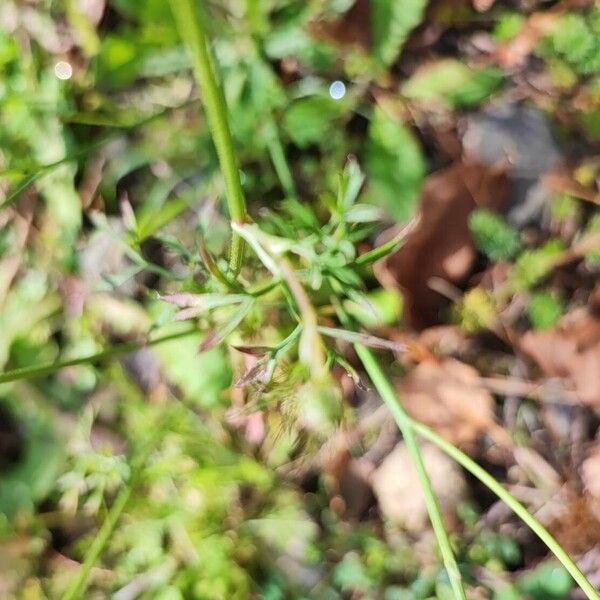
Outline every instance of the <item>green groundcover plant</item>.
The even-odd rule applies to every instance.
[[[222,65],[213,57],[207,31],[208,15],[191,0],[170,0],[170,8],[194,70],[226,190],[230,229],[229,257],[218,255],[204,243],[193,249],[171,237],[162,241],[187,258],[196,252],[207,275],[205,282],[153,298],[163,321],[190,321],[166,334],[150,333],[143,342],[124,342],[80,358],[22,367],[0,374],[0,383],[25,381],[71,367],[95,364],[145,346],[160,348],[191,342],[194,352],[199,330],[209,331],[200,341],[200,353],[222,352],[225,341],[237,352],[255,359],[252,368],[235,373],[235,386],[250,390],[255,407],[273,408],[308,432],[316,444],[324,442],[344,417],[340,392],[330,373],[336,364],[360,385],[362,376],[344,355],[352,347],[370,381],[394,417],[416,468],[445,570],[447,597],[466,599],[464,579],[421,455],[420,439],[434,444],[461,465],[514,511],[550,550],[589,599],[600,597],[580,569],[541,523],[487,471],[432,430],[409,416],[385,372],[390,353],[403,350],[400,345],[365,331],[375,308],[366,281],[372,281],[372,265],[398,248],[401,237],[362,254],[359,246],[373,231],[382,209],[367,200],[377,194],[386,208],[389,190],[402,185],[408,200],[394,217],[406,220],[425,169],[409,132],[378,110],[372,119],[366,172],[374,176],[370,186],[356,158],[350,157],[334,182],[324,182],[318,208],[300,203],[279,138],[278,125],[260,108],[265,101],[276,106],[279,99],[258,97],[249,104],[267,121],[256,143],[271,162],[287,199],[275,210],[265,211],[255,220],[248,213],[234,137],[256,125],[255,115],[246,122],[228,110],[219,74]],[[138,532],[118,527],[137,485],[146,478],[186,477],[184,460],[179,473],[167,473],[170,467],[150,460],[165,431],[188,432],[192,439],[179,435],[168,451],[182,457],[188,444],[228,465],[228,478],[207,463],[202,482],[190,481],[184,491],[193,496],[195,483],[221,480],[211,488],[224,496],[240,482],[272,493],[274,499],[265,514],[310,528],[285,491],[278,490],[271,468],[233,454],[224,442],[211,438],[204,427],[193,428],[187,421],[189,407],[179,406],[165,423],[160,412],[129,389],[134,401],[127,418],[133,431],[148,429],[147,422],[155,424],[153,435],[139,435],[143,442],[131,449],[129,462],[87,449],[73,453],[71,471],[59,481],[62,505],[74,507],[81,502],[91,514],[99,514],[105,493],[115,494],[100,528],[88,541],[82,566],[64,587],[63,599],[86,597],[94,568],[105,551],[126,547],[136,535],[140,543],[129,549],[122,570],[126,577],[139,564],[154,564],[151,574],[157,581],[168,581],[177,568],[172,558],[159,548],[165,535],[178,539],[182,553],[189,545],[177,522],[184,517],[165,499],[173,514],[168,526],[149,519]],[[522,282],[519,273],[533,277],[531,269],[518,266],[533,257],[522,251],[518,233],[491,212],[475,212],[470,223],[477,247],[495,261],[517,258],[514,286],[529,289],[548,271],[544,265],[535,281]],[[373,69],[391,65],[411,29],[420,21],[425,5],[414,1],[402,13],[391,3],[382,3],[376,23]],[[329,134],[328,122],[340,117],[340,107],[323,100],[299,98],[281,121],[299,148]],[[211,524],[199,523],[197,529],[205,537],[211,565],[201,556],[196,564],[214,574],[213,585],[220,570],[229,570],[230,587],[219,590],[221,597],[247,597],[249,586],[242,569],[234,570],[230,559],[237,541],[219,535]],[[188,204],[182,198],[151,213],[130,216],[128,234],[139,245]],[[333,576],[342,590],[369,586],[369,576],[352,554],[339,563]],[[530,318],[537,328],[555,324],[562,307],[551,294],[537,294],[531,301]],[[61,158],[21,180],[6,197],[4,207],[14,203],[32,184],[69,160]],[[557,33],[552,47],[570,63],[587,65],[594,58],[589,48],[575,56]],[[555,572],[537,573],[522,583],[522,590],[532,595],[550,593],[541,588]],[[394,127],[394,139],[403,139],[404,157],[411,164],[404,179],[389,138],[390,127]],[[496,72],[477,78],[476,98],[500,85]],[[443,85],[432,93],[457,106],[469,104]],[[258,61],[251,66],[254,81],[270,77]],[[217,368],[211,375],[227,387],[232,374]],[[131,252],[139,267],[161,271],[141,255]],[[210,504],[215,522],[225,518],[222,505]],[[268,51],[277,56],[282,40],[270,39]],[[86,47],[93,53],[97,41],[88,30]],[[566,574],[554,587],[569,589],[571,579]],[[415,84],[405,92],[419,98],[420,87]],[[246,527],[265,528],[259,516]],[[93,144],[96,149],[112,142],[109,136]],[[198,598],[215,590],[195,588]],[[81,496],[68,493],[76,487],[87,490]],[[123,128],[137,127],[141,123],[122,123]],[[194,578],[191,569],[179,577]],[[128,381],[115,375],[124,388]],[[380,549],[369,549],[374,557]]]

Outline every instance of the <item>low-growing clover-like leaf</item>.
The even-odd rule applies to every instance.
[[[283,127],[290,138],[299,148],[306,148],[313,144],[320,143],[330,135],[335,126],[335,122],[342,114],[343,107],[339,103],[325,96],[319,96],[315,95],[299,99],[292,103],[283,115]]]
[[[564,252],[564,244],[559,240],[550,240],[541,247],[533,250],[527,250],[520,255],[511,272],[509,278],[511,283],[515,289],[528,289],[534,286],[547,276],[554,266],[557,258]]]
[[[582,14],[568,13],[561,16],[549,37],[552,50],[570,64],[578,72],[583,75],[597,73],[600,69],[600,13],[600,9],[595,9],[587,17]]]
[[[501,85],[504,78],[501,70],[491,67],[480,69],[472,69],[467,65],[456,59],[443,59],[431,64],[427,64],[419,69],[404,83],[401,89],[402,93],[406,98],[419,102],[429,102],[454,107],[478,105],[493,93]]]

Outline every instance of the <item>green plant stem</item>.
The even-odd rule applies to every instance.
[[[354,344],[355,349],[373,384],[391,412],[402,434],[416,470],[421,484],[428,512],[455,598],[462,600],[466,600],[461,576],[442,517],[438,503],[424,464],[419,446],[414,433],[413,422],[399,402],[395,392],[381,369],[377,360],[370,350],[361,344]]]
[[[354,263],[358,266],[364,266],[369,265],[390,254],[397,250],[400,246],[403,240],[393,239],[357,257]]]
[[[562,564],[582,590],[589,600],[600,600],[600,595],[568,554],[548,531],[523,505],[490,474],[467,455],[425,425],[411,418],[400,404],[394,391],[374,356],[366,347],[355,344],[356,351],[377,390],[392,413],[402,433],[410,452],[412,443],[416,445],[414,437],[415,432],[435,445],[479,480],[514,512],[541,540]],[[440,537],[437,532],[433,514],[429,512],[449,575],[450,574]],[[427,499],[428,486],[420,479]],[[452,561],[454,562],[451,548],[447,547]],[[447,538],[441,522],[443,537]],[[416,467],[417,463],[416,457],[412,456]],[[456,587],[453,587],[456,596]],[[408,437],[406,431],[410,432]]]
[[[412,430],[437,446],[450,457],[462,466],[480,481],[501,500],[536,534],[567,570],[585,594],[589,600],[600,600],[600,595],[576,564],[558,542],[536,518],[506,489],[493,477],[472,459],[467,455],[426,426],[409,417]]]
[[[295,187],[292,174],[286,159],[282,143],[276,126],[271,114],[268,118],[269,139],[267,145],[271,160],[278,178],[284,191],[288,198],[297,199],[298,197]]]
[[[87,588],[92,569],[99,558],[110,538],[122,513],[124,510],[131,495],[133,488],[131,481],[122,488],[108,512],[106,517],[91,546],[79,571],[63,595],[61,600],[73,600],[82,598],[84,593]]]
[[[196,79],[200,88],[210,130],[217,152],[225,183],[229,214],[232,220],[239,223],[245,222],[247,214],[245,199],[240,180],[239,170],[227,117],[227,109],[223,93],[218,83],[213,63],[211,59],[205,27],[205,17],[198,15],[194,0],[169,0],[180,35],[191,52]],[[230,269],[235,277],[239,272],[243,261],[244,241],[234,232],[232,236],[230,255]]]
[[[107,349],[95,354],[84,357],[41,365],[20,368],[5,372],[0,374],[0,384],[25,379],[30,379],[50,374],[65,368],[85,364],[93,364],[112,357],[134,351],[142,347],[156,345],[165,342],[183,337],[198,332],[197,327],[151,339],[140,342],[136,341],[113,345]]]
[[[467,455],[425,425],[411,418],[401,405],[396,394],[372,353],[365,347],[359,344],[354,344],[355,349],[375,387],[390,410],[403,435],[418,472],[425,495],[430,516],[455,595],[457,595],[457,588],[455,584],[460,585],[460,578],[454,583],[447,559],[456,566],[453,554],[438,510],[430,510],[430,503],[437,503],[419,454],[413,454],[415,448],[420,450],[413,434],[417,433],[422,437],[434,444],[479,480],[502,501],[534,532],[561,563],[579,586],[589,600],[600,600],[600,595],[568,554],[550,533],[521,503],[492,476]],[[424,473],[425,481],[422,476],[421,469]]]

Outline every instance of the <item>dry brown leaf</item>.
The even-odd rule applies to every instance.
[[[395,286],[401,289],[405,298],[405,317],[408,324],[418,330],[440,323],[440,312],[447,304],[448,300],[430,287],[430,280],[435,277],[459,286],[470,273],[476,254],[468,227],[468,217],[475,208],[480,207],[499,209],[505,205],[508,193],[508,185],[504,174],[480,165],[459,163],[429,176],[423,189],[420,208],[421,218],[416,228],[408,235],[404,244],[399,250],[377,266],[377,275],[384,286]]]
[[[370,2],[367,0],[357,0],[353,5],[341,18],[334,21],[316,21],[310,24],[310,32],[313,37],[343,46],[350,46],[355,45],[368,50],[372,44],[372,38],[370,8]]]
[[[581,477],[586,490],[598,501],[600,502],[600,444],[596,443],[588,457],[586,458],[581,467]]]
[[[419,336],[419,342],[431,352],[438,356],[464,355],[466,352],[471,341],[465,331],[458,326],[450,325],[442,325],[425,329]]]
[[[558,326],[549,330],[537,331],[531,330],[524,335],[520,343],[520,349],[534,360],[546,376],[568,378],[572,381],[582,403],[600,408],[600,319],[589,314],[586,309],[572,311],[562,319]]]
[[[480,384],[479,374],[474,368],[457,360],[449,358],[438,362],[430,360],[422,362],[409,372],[401,384],[401,393],[407,410],[412,417],[434,429],[452,443],[463,446],[473,445],[481,434],[488,434],[500,445],[508,448],[513,446],[509,436],[494,420],[494,401],[491,393]]]
[[[369,477],[372,471],[373,466],[368,460],[351,458],[348,462],[345,469],[342,472],[338,483],[339,487],[339,494],[344,502],[344,512],[346,516],[355,517],[360,517],[369,507],[373,500],[373,496],[369,482]]]
[[[597,501],[588,496],[582,496],[574,491],[570,491],[565,498],[561,500],[562,511],[553,521],[548,524],[548,528],[563,548],[571,555],[580,555],[598,547],[600,540],[600,532],[599,507]]]
[[[372,474],[371,481],[381,511],[385,517],[400,525],[412,533],[419,533],[428,526],[428,514],[420,482],[409,453],[404,442],[400,442]],[[423,444],[421,448],[424,463],[443,514],[450,518],[453,517],[457,505],[467,497],[467,486],[462,471],[454,462],[438,449],[428,444]]]

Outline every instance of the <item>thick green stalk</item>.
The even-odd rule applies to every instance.
[[[112,346],[107,349],[95,354],[84,357],[58,362],[49,363],[42,365],[37,365],[15,369],[0,374],[0,384],[25,379],[30,379],[50,374],[65,368],[85,364],[93,364],[105,359],[126,353],[134,351],[142,347],[155,345],[168,341],[180,338],[198,332],[198,328],[194,328],[166,335],[141,342],[128,342]]]
[[[427,509],[438,543],[455,598],[462,600],[467,600],[462,584],[461,576],[442,517],[438,503],[424,464],[418,443],[414,434],[413,423],[411,419],[399,402],[395,392],[381,369],[377,360],[369,349],[359,344],[355,344],[354,347],[373,384],[391,412],[402,434],[418,475],[424,495]]]
[[[209,49],[204,15],[199,17],[194,0],[170,0],[171,8],[181,36],[188,47],[193,61],[194,71],[202,96],[203,103],[225,182],[229,214],[232,220],[242,224],[246,219],[246,204],[239,174],[239,170],[227,117],[227,109],[223,93],[217,79]],[[243,240],[234,232],[232,239],[230,254],[230,268],[234,276],[238,274],[243,261],[244,245]]]
[[[558,542],[536,518],[506,489],[492,476],[467,455],[426,426],[410,418],[410,428],[437,446],[478,479],[501,500],[536,534],[567,570],[585,594],[589,600],[600,600],[600,595],[576,564]]]

